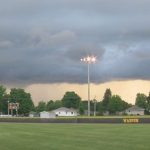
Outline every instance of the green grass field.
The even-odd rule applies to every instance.
[[[0,150],[150,150],[150,125],[148,124],[90,124],[34,124],[26,123],[28,124],[16,123],[0,123]]]

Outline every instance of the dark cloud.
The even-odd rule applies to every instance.
[[[54,83],[58,82],[81,83],[87,82],[87,65],[81,62],[80,63],[80,58],[88,55],[93,55],[97,56],[97,64],[90,64],[91,81],[97,83],[113,80],[144,79],[150,79],[150,72],[149,68],[150,64],[150,29],[149,31],[150,22],[149,17],[150,13],[149,4],[150,6],[150,1],[146,0],[133,0],[132,2],[128,0],[92,0],[78,0],[74,1],[66,0],[54,0],[56,1],[47,0],[43,1],[25,0],[20,1],[16,0],[11,1],[7,0],[1,2],[0,11],[0,16],[1,20],[0,25],[0,83],[19,83],[23,84],[40,83]]]

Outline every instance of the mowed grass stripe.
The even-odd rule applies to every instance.
[[[149,143],[150,135],[150,125],[146,124],[130,124],[126,125],[122,124],[32,124],[0,123],[0,149],[5,150],[44,150],[102,150],[142,150],[150,150],[150,141]]]

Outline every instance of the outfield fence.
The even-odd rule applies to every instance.
[[[39,118],[24,118],[26,117],[19,118],[15,117],[17,118],[11,117],[13,118],[0,118],[0,122],[4,122],[17,123],[107,123],[116,124],[114,123],[123,124],[139,124],[150,123],[150,118],[127,118],[129,117],[125,118],[66,118],[68,117],[64,118],[41,118],[43,119]]]

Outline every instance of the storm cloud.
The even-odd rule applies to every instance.
[[[90,65],[91,81],[94,83],[99,83],[108,81],[119,80],[139,79],[148,80],[150,79],[150,18],[149,20],[150,12],[150,0],[144,0],[79,0],[74,1],[66,0],[42,0],[44,1],[38,0],[8,0],[4,1],[0,0],[0,19],[1,17],[0,26],[0,82],[8,84],[15,83],[29,84],[36,83],[61,83],[65,82],[70,83],[87,83],[87,65],[79,61],[83,56],[93,55],[97,56],[97,62]]]

